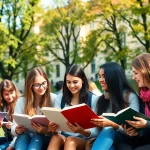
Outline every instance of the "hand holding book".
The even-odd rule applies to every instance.
[[[122,125],[123,128],[126,133],[127,134],[132,137],[134,136],[138,136],[139,134],[139,133],[135,128],[131,127],[127,127],[126,125]]]
[[[119,125],[112,121],[102,116],[99,116],[99,119],[91,119],[91,122],[96,125],[100,127],[104,127],[111,126],[117,129],[119,128]]]
[[[139,117],[134,116],[132,117],[136,120],[134,121],[126,120],[126,122],[135,128],[138,128],[136,129],[141,128],[146,128],[147,124],[147,120],[144,119]]]

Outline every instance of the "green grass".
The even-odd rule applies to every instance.
[[[4,133],[2,128],[0,128],[0,136],[4,136]]]

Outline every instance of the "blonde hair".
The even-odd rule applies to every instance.
[[[135,58],[132,62],[132,66],[137,70],[141,72],[143,76],[143,80],[144,84],[150,83],[150,53],[144,53],[140,55]]]
[[[50,84],[48,78],[46,74],[41,68],[37,67],[35,68],[34,68],[28,72],[25,82],[25,95],[24,95],[26,99],[26,102],[24,110],[25,114],[32,116],[36,114],[36,111],[33,106],[34,102],[34,96],[32,88],[33,86],[33,82],[35,78],[35,77],[39,76],[39,75],[44,77],[46,79],[47,83],[47,88],[45,93],[42,97],[42,101],[41,99],[39,106],[40,108],[45,106],[46,107],[51,106],[52,104],[50,94]]]
[[[16,86],[9,80],[6,79],[4,80],[0,83],[0,107],[1,111],[4,111],[4,108],[8,106],[8,105],[10,106],[8,112],[11,122],[13,118],[12,119],[12,115],[14,112],[14,108],[17,100],[20,96],[20,94]],[[16,96],[14,100],[9,104],[7,103],[3,96],[3,92],[5,91],[10,92],[15,91]]]

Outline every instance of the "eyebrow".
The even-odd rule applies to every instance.
[[[73,80],[72,82],[74,82],[75,81],[79,81],[77,80]],[[71,81],[70,80],[66,80],[66,81],[70,81],[71,82]]]
[[[35,84],[41,84],[46,81],[46,80],[40,83],[32,83]]]

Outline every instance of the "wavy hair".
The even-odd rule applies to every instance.
[[[143,76],[143,80],[144,84],[150,83],[150,53],[144,53],[134,58],[132,62],[132,66],[137,70],[141,72]]]
[[[8,108],[7,106],[9,106],[8,114],[10,118],[11,122],[13,119],[12,115],[14,112],[14,108],[17,100],[20,96],[20,95],[19,91],[15,85],[16,84],[13,84],[10,80],[4,79],[0,84],[0,110],[3,111],[4,111],[4,108]],[[4,91],[11,92],[15,91],[16,96],[15,97],[15,98],[12,102],[8,104],[5,99],[4,100],[3,93]]]
[[[39,75],[44,77],[46,79],[47,83],[47,88],[45,93],[42,97],[42,101],[41,99],[39,106],[40,108],[43,107],[47,107],[52,106],[52,104],[50,94],[50,83],[46,74],[41,68],[37,67],[34,68],[28,72],[25,82],[25,91],[24,95],[26,99],[26,102],[24,110],[25,114],[27,114],[31,116],[35,115],[36,113],[36,111],[33,106],[35,100],[34,97],[34,92],[32,88],[33,88],[33,82],[35,78],[35,77],[39,76]]]
[[[80,66],[76,65],[73,65],[71,66],[67,69],[64,77],[63,92],[63,96],[65,100],[68,105],[71,105],[72,94],[68,88],[66,84],[66,77],[68,74],[72,76],[78,77],[83,81],[82,86],[81,90],[80,88],[79,99],[79,104],[84,103],[88,103],[88,90],[89,88],[88,81],[85,74],[83,70]]]

